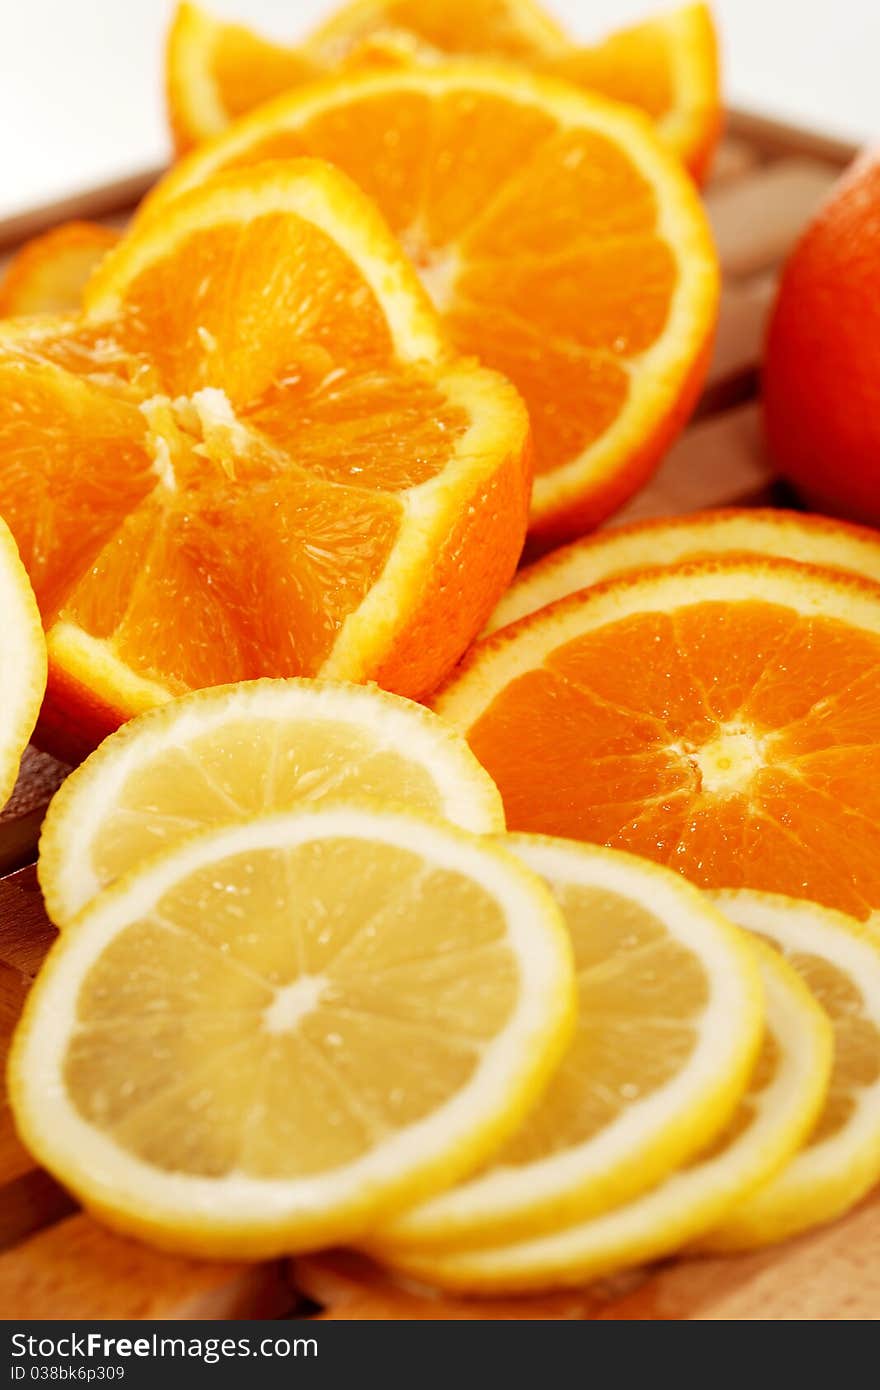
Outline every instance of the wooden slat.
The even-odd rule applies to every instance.
[[[71,219],[103,220],[129,213],[163,173],[164,168],[153,168],[77,194],[0,221],[0,250],[13,251],[17,245],[51,227]]]
[[[717,149],[712,162],[708,183],[709,187],[716,187],[742,178],[758,166],[761,157],[755,146],[746,140],[733,135],[725,135]]]
[[[785,256],[807,221],[833,186],[839,172],[837,167],[795,157],[758,169],[750,178],[707,191],[706,203],[724,273],[729,276],[743,278],[769,270]]]
[[[58,1199],[50,1184],[29,1185],[21,1181],[35,1172],[35,1165],[17,1137],[6,1095],[5,1070],[10,1039],[26,995],[38,967],[55,934],[44,913],[34,870],[30,868],[0,881],[0,1066],[3,1079],[0,1100],[0,1235],[14,1239],[54,1218],[58,1208]],[[45,1198],[45,1207],[41,1206],[41,1198]]]
[[[762,159],[786,158],[794,154],[810,157],[843,168],[857,155],[859,147],[856,143],[740,108],[733,107],[727,110],[726,133],[729,138],[741,140],[753,147]]]
[[[47,755],[30,746],[24,754],[16,786],[9,801],[0,813],[0,874],[10,872],[33,858],[41,823],[50,799],[67,774],[68,768]]]
[[[736,1257],[672,1262],[632,1292],[602,1309],[602,1318],[621,1320],[876,1320],[880,1315],[880,1193],[874,1198],[834,1224],[783,1245]]]
[[[651,1275],[635,1271],[587,1289],[531,1298],[475,1299],[440,1296],[398,1283],[363,1257],[341,1251],[297,1260],[293,1267],[293,1282],[322,1308],[318,1316],[327,1320],[527,1319],[646,1320],[870,1320],[880,1316],[880,1193],[842,1220],[782,1245],[735,1257],[671,1260]]]
[[[77,1214],[37,1234],[23,1244],[0,1255],[0,1306],[5,1317],[24,1320],[50,1316],[60,1319],[100,1318],[115,1319],[188,1319],[261,1318],[279,1316],[291,1309],[296,1299],[281,1262],[259,1265],[199,1261],[163,1254],[113,1234],[85,1215]]]
[[[594,1318],[607,1304],[607,1295],[595,1288],[531,1298],[470,1299],[442,1296],[397,1283],[366,1258],[348,1250],[325,1253],[292,1261],[292,1282],[319,1307],[318,1317],[323,1320],[581,1320]]]
[[[757,500],[772,482],[773,475],[762,449],[758,407],[749,404],[692,426],[669,452],[655,477],[613,520],[616,525],[636,520],[728,505],[741,505]]]
[[[776,290],[776,276],[766,275],[725,287],[722,292],[715,342],[704,390],[696,412],[696,419],[715,414],[754,398],[757,394],[759,364],[768,315]]]

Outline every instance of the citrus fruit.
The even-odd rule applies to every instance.
[[[0,630],[0,667],[3,673],[3,695],[0,710],[0,809],[8,801],[17,780],[20,762],[37,720],[45,688],[47,664],[45,640],[36,601],[14,540],[6,524],[0,519],[0,609],[4,617]]]
[[[411,1281],[395,1279],[392,1272],[350,1248],[301,1255],[291,1265],[289,1275],[292,1285],[321,1310],[314,1315],[319,1320],[376,1321],[423,1320],[585,1320],[596,1316],[604,1301],[601,1290],[587,1289],[552,1294],[547,1297],[480,1299],[439,1295],[437,1291],[424,1287],[414,1287]]]
[[[298,47],[267,41],[241,25],[223,22],[188,2],[179,6],[169,34],[166,58],[167,103],[178,154],[218,134],[233,120],[266,99],[303,84],[321,72],[385,62],[430,64],[453,57],[480,57],[514,62],[641,108],[654,122],[661,137],[697,178],[705,174],[719,133],[721,116],[717,44],[710,11],[705,4],[689,4],[618,31],[592,47],[577,45],[545,10],[530,0],[357,0],[340,8]]]
[[[539,1237],[469,1249],[401,1252],[396,1264],[403,1272],[442,1287],[477,1292],[511,1292],[577,1285],[673,1253],[732,1209],[790,1158],[816,1118],[827,1089],[832,1050],[831,1025],[798,976],[766,947],[756,953],[764,987],[767,1014],[764,1041],[749,1087],[726,1128],[697,1158],[643,1194],[587,1221],[570,1221]]]
[[[549,61],[545,69],[586,88],[641,108],[650,116],[664,142],[674,151],[699,182],[706,177],[722,127],[722,118],[717,37],[708,4],[686,4],[614,33],[596,47],[581,47]]]
[[[785,266],[770,323],[762,372],[765,421],[770,452],[777,467],[814,506],[880,526],[880,399],[876,386],[880,363],[880,156],[859,159],[797,242]]]
[[[445,819],[477,834],[504,830],[501,797],[461,736],[421,706],[377,689],[337,682],[265,679],[191,693],[135,718],[110,737],[67,780],[50,805],[41,832],[39,874],[47,911],[57,926],[64,926],[102,889],[157,850],[169,847],[198,830],[337,796],[390,803]]]
[[[102,225],[88,222],[72,221],[60,225],[28,242],[11,260],[0,282],[0,316],[28,315],[46,313],[58,314],[78,309],[86,281],[118,239],[117,233]]]
[[[327,804],[201,833],[151,860],[96,898],[53,946],[26,1005],[10,1054],[10,1095],[17,1127],[31,1152],[89,1208],[117,1227],[172,1250],[220,1256],[266,1257],[352,1238],[379,1217],[456,1180],[504,1140],[542,1089],[570,1038],[574,1007],[571,948],[558,910],[544,883],[492,843],[446,825],[384,809]]]
[[[776,1175],[734,1207],[702,1243],[704,1249],[724,1251],[746,1249],[778,1241],[839,1216],[865,1195],[880,1179],[880,933],[838,913],[778,896],[739,891],[714,894],[716,905],[735,922],[754,931],[779,948],[789,963],[796,969],[830,1017],[834,1035],[834,1057],[828,1096],[806,1143]]]
[[[178,4],[167,38],[165,64],[166,101],[176,152],[180,154],[225,129],[230,122],[267,99],[314,77],[318,68],[304,51],[271,43],[243,26],[216,19],[196,4]]]
[[[504,379],[450,355],[416,277],[372,206],[345,176],[318,161],[302,161],[237,171],[205,186],[122,240],[89,283],[79,318],[12,321],[0,331],[0,473],[4,511],[34,585],[48,631],[50,674],[40,738],[69,757],[83,756],[124,719],[187,690],[266,675],[311,675],[368,680],[415,697],[430,691],[485,620],[515,567],[525,531],[528,490],[527,421],[522,403]]]
[[[590,535],[554,551],[520,571],[499,602],[485,629],[488,634],[576,591],[646,568],[733,554],[780,557],[846,571],[880,582],[880,535],[869,528],[853,526],[818,516],[777,509],[742,508],[708,511],[640,522]]]
[[[404,35],[417,42],[419,56],[493,56],[528,64],[555,57],[570,47],[563,30],[548,11],[533,0],[409,0],[353,0],[339,8],[309,36],[306,48],[322,62],[333,65],[358,53],[365,41],[393,39]]]
[[[239,121],[228,133],[184,158],[155,188],[140,217],[149,224],[180,194],[221,169],[280,155],[315,153],[348,171],[376,201],[420,272],[457,349],[501,370],[519,388],[529,408],[537,458],[530,530],[537,545],[572,536],[602,520],[644,482],[684,422],[699,391],[717,308],[717,263],[705,216],[690,181],[637,113],[551,80],[494,64],[468,61],[422,69],[386,69],[327,80],[280,98]]]
[[[505,841],[510,849],[551,887],[571,933],[578,991],[578,1015],[576,1036],[544,1096],[522,1126],[480,1174],[406,1212],[378,1233],[370,1248],[391,1261],[410,1248],[443,1250],[503,1242],[609,1209],[651,1186],[704,1145],[729,1119],[748,1082],[764,1027],[760,981],[747,941],[727,925],[698,892],[676,876],[634,857],[559,840],[514,836]]]
[[[676,869],[703,887],[752,887],[816,900],[863,918],[880,908],[880,825],[877,797],[880,759],[880,586],[856,577],[784,560],[733,557],[641,572],[562,599],[476,644],[433,706],[466,734],[473,750],[500,788],[510,829],[564,835],[634,851]]]

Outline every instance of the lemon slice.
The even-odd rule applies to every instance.
[[[20,1134],[36,1158],[107,1222],[165,1248],[196,1254],[261,1258],[351,1239],[385,1214],[455,1181],[504,1141],[536,1098],[570,1039],[575,1007],[571,949],[561,915],[544,883],[499,847],[453,828],[396,812],[329,804],[202,833],[152,860],[95,899],[52,949],[28,1002],[11,1051],[10,1096]]]
[[[2,674],[3,694],[0,706],[0,809],[7,802],[15,786],[21,759],[37,719],[45,689],[47,668],[46,644],[39,612],[32,588],[11,533],[5,523],[0,519],[0,610],[2,617],[0,628],[0,670]]]
[[[566,919],[573,941],[578,987],[578,1025],[574,1042],[537,1109],[484,1173],[408,1212],[378,1234],[373,1248],[384,1258],[406,1249],[443,1249],[505,1241],[613,1207],[654,1183],[703,1146],[729,1118],[746,1087],[763,1031],[760,978],[746,939],[727,924],[700,893],[675,874],[625,854],[566,841],[514,835],[506,841],[525,865],[549,882]]]
[[[805,1145],[778,1174],[737,1207],[700,1243],[703,1249],[715,1251],[742,1250],[776,1242],[839,1216],[868,1192],[880,1178],[880,934],[870,926],[804,901],[744,891],[713,893],[716,904],[732,920],[759,933],[779,948],[802,977],[831,1019],[834,1035],[834,1060],[827,1100]]]
[[[50,918],[62,928],[97,892],[154,851],[174,844],[192,831],[328,798],[369,798],[438,816],[477,833],[504,829],[500,794],[461,736],[421,706],[373,687],[304,679],[262,680],[196,692],[139,716],[110,737],[70,777],[50,805],[41,837],[39,877]]]
[[[591,1220],[570,1223],[547,1235],[508,1244],[451,1252],[405,1252],[397,1264],[403,1272],[441,1287],[474,1292],[512,1292],[576,1285],[673,1252],[711,1225],[788,1160],[810,1130],[826,1096],[832,1053],[831,1024],[793,969],[774,952],[756,942],[756,952],[765,990],[767,1025],[761,1050],[747,1091],[728,1126],[696,1160],[639,1197]]]

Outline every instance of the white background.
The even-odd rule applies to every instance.
[[[162,93],[162,41],[174,0],[0,0],[0,217],[161,164],[168,156]],[[860,141],[880,135],[880,0],[715,0],[715,10],[722,32],[726,95],[733,102]],[[205,0],[205,7],[255,26],[274,38],[295,40],[334,5],[326,0]],[[663,0],[547,0],[549,7],[580,37],[591,38],[614,26],[663,7]]]

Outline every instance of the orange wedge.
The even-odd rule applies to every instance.
[[[698,2],[652,17],[640,24],[619,31],[595,47],[580,48],[550,62],[547,69],[579,85],[641,108],[652,118],[660,135],[699,182],[705,178],[721,131],[722,115],[717,38],[709,6]]]
[[[573,595],[509,626],[476,646],[433,705],[462,730],[503,795],[509,828],[555,834],[625,848],[672,867],[703,887],[756,888],[810,899],[865,919],[880,906],[880,587],[866,580],[788,561],[744,557],[650,570]]]
[[[241,25],[222,22],[192,3],[179,4],[167,37],[165,74],[167,107],[176,151],[180,154],[225,129],[235,119],[274,95],[314,78],[318,66],[299,50],[271,43]]]
[[[578,590],[660,564],[666,565],[739,553],[786,558],[849,572],[880,582],[880,533],[869,528],[854,526],[823,517],[778,509],[730,508],[645,521],[587,536],[555,551],[521,570],[501,599],[486,628],[488,634]]]
[[[565,33],[550,14],[533,0],[355,0],[343,5],[309,36],[307,49],[325,64],[336,64],[362,51],[364,43],[393,43],[408,37],[420,59],[441,58],[445,55],[499,57],[529,64],[543,60],[549,61],[567,51],[570,46]]]
[[[0,316],[11,316],[75,311],[80,305],[83,287],[106,253],[118,241],[118,234],[109,228],[90,222],[71,221],[60,225],[26,243],[9,264],[0,282]]]
[[[178,154],[217,134],[233,120],[262,101],[302,84],[321,71],[380,63],[431,63],[452,56],[494,58],[515,61],[536,71],[561,76],[585,88],[631,104],[649,114],[666,143],[698,178],[705,174],[719,133],[721,118],[717,41],[708,5],[689,4],[616,32],[595,46],[578,46],[545,10],[531,0],[356,0],[337,11],[299,47],[271,42],[240,25],[220,21],[193,4],[180,4],[168,38],[166,72],[168,108]]]
[[[689,414],[702,382],[717,306],[717,263],[705,217],[691,182],[638,114],[558,82],[507,67],[470,61],[425,69],[390,68],[321,82],[268,104],[180,163],[155,189],[140,216],[149,221],[179,195],[221,169],[277,156],[314,153],[346,169],[377,202],[417,266],[457,348],[504,372],[517,385],[529,408],[536,447],[536,475],[531,522],[533,544],[542,545],[580,533],[610,514],[645,481]]]
[[[370,680],[413,697],[429,692],[479,629],[513,572],[525,531],[528,492],[527,423],[523,404],[503,378],[450,355],[420,283],[373,207],[344,175],[313,160],[230,173],[123,239],[88,283],[80,317],[11,321],[0,334],[0,476],[4,511],[34,585],[48,631],[51,678],[41,728],[44,743],[79,757],[125,718],[183,691],[261,675],[314,675]]]

